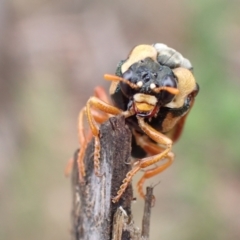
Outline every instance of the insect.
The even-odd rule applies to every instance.
[[[172,145],[180,136],[188,113],[194,104],[194,100],[199,90],[199,87],[194,78],[190,61],[183,57],[180,53],[164,44],[157,43],[152,45],[138,45],[132,50],[126,60],[120,62],[117,68],[115,75],[104,74],[104,79],[112,81],[109,92],[113,103],[110,103],[103,89],[99,87],[95,89],[95,96],[89,98],[86,105],[81,111],[79,115],[79,139],[81,146],[78,158],[78,164],[80,180],[82,182],[85,175],[83,159],[87,144],[93,135],[95,140],[94,161],[94,169],[96,175],[100,176],[100,152],[99,125],[108,119],[112,115],[122,114],[126,118],[126,123],[130,128],[132,132],[132,156],[137,159],[123,181],[116,196],[111,201],[117,202],[127,187],[133,176],[139,171],[145,169],[144,173],[138,184],[138,191],[141,197],[144,197],[143,186],[145,180],[158,174],[171,165],[175,156],[171,151]],[[86,113],[91,131],[87,138],[84,136],[83,119],[84,114]],[[158,165],[155,164],[163,160],[164,164]]]

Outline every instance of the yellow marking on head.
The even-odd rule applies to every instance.
[[[172,108],[178,108],[183,106],[185,99],[189,93],[190,94],[196,87],[196,82],[194,77],[191,71],[185,68],[175,68],[177,69],[173,69],[174,75],[177,77],[178,81],[178,85],[179,93],[175,96],[174,100],[167,104],[166,106]]]
[[[141,60],[143,60],[148,57],[152,58],[153,60],[157,61],[157,51],[153,46],[149,45],[138,45],[131,51],[128,58],[121,67],[121,72],[123,73],[128,70],[131,65]]]
[[[144,112],[148,112],[153,110],[155,106],[151,105],[147,103],[141,103],[135,102],[136,107],[139,111]]]

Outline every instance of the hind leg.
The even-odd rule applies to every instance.
[[[144,169],[150,166],[155,164],[164,159],[168,159],[167,163],[163,164],[162,166],[156,167],[150,170],[146,170],[145,174],[143,175],[142,180],[140,184],[138,186],[142,187],[141,183],[143,184],[146,179],[151,177],[161,172],[166,169],[169,165],[171,165],[173,159],[170,152],[172,145],[172,140],[163,134],[159,132],[146,123],[143,118],[139,117],[137,117],[139,126],[143,131],[148,136],[157,143],[163,146],[164,146],[163,150],[154,155],[141,159],[135,163],[131,171],[128,172],[116,196],[112,199],[113,202],[117,202],[120,198],[135,174],[142,169]],[[142,190],[141,189],[140,194],[144,196],[144,194]]]

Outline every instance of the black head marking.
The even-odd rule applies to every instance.
[[[122,74],[123,78],[139,86],[139,89],[133,89],[125,83],[120,83],[120,86],[124,95],[130,98],[135,94],[138,93],[153,95],[157,97],[159,105],[164,105],[171,101],[174,97],[174,95],[164,90],[163,90],[158,93],[154,92],[154,88],[163,87],[168,87],[177,88],[177,80],[174,75],[172,71],[169,67],[162,65],[150,58],[145,58],[145,59],[135,63],[129,67],[127,71]]]

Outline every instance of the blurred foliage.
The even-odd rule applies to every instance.
[[[239,79],[239,75],[230,74],[231,68],[230,64],[233,56],[238,53],[231,44],[232,40],[230,36],[225,35],[230,31],[231,25],[237,24],[236,11],[239,4],[234,5],[227,1],[195,1],[191,2],[192,6],[196,11],[192,17],[189,26],[189,44],[191,44],[191,53],[195,68],[195,75],[200,84],[200,93],[198,97],[192,113],[188,120],[185,135],[192,142],[182,142],[178,145],[179,151],[186,148],[188,157],[184,163],[183,169],[181,173],[186,184],[184,198],[190,205],[194,205],[192,215],[192,223],[188,222],[184,229],[190,228],[189,232],[181,239],[239,239],[239,233],[232,232],[232,222],[236,219],[223,218],[222,215],[226,210],[221,209],[227,206],[220,206],[217,203],[221,197],[225,199],[219,202],[226,202],[228,208],[233,213],[237,206],[232,205],[232,210],[230,205],[237,202],[239,195],[233,196],[226,194],[224,185],[221,189],[221,184],[225,185],[232,184],[231,181],[239,181],[240,161],[240,150],[237,143],[240,135],[240,128],[238,121],[240,114],[239,108],[240,100],[238,92],[240,84]],[[238,223],[233,223],[239,226],[239,220]],[[218,193],[216,188],[220,188]]]
[[[235,240],[240,239],[240,211],[238,205],[240,201],[240,149],[238,145],[240,130],[239,122],[240,116],[239,78],[240,61],[240,28],[239,1],[214,0],[210,1],[162,1],[154,0],[150,2],[135,0],[110,2],[106,1],[38,1],[32,2],[27,0],[9,1],[0,0],[0,148],[0,239],[69,239],[71,198],[69,180],[64,179],[63,172],[67,160],[78,146],[76,126],[78,112],[91,94],[94,86],[101,84],[107,88],[108,84],[102,81],[102,75],[106,72],[114,72],[118,61],[125,58],[130,49],[137,44],[146,43],[162,42],[178,50],[193,63],[195,76],[200,86],[200,92],[188,118],[182,138],[173,148],[177,158],[172,167],[148,183],[162,182],[154,189],[157,201],[153,211],[151,230],[151,239],[166,239],[191,240],[210,239],[223,240],[228,239]],[[140,227],[143,200],[139,200],[134,207],[134,219]]]

